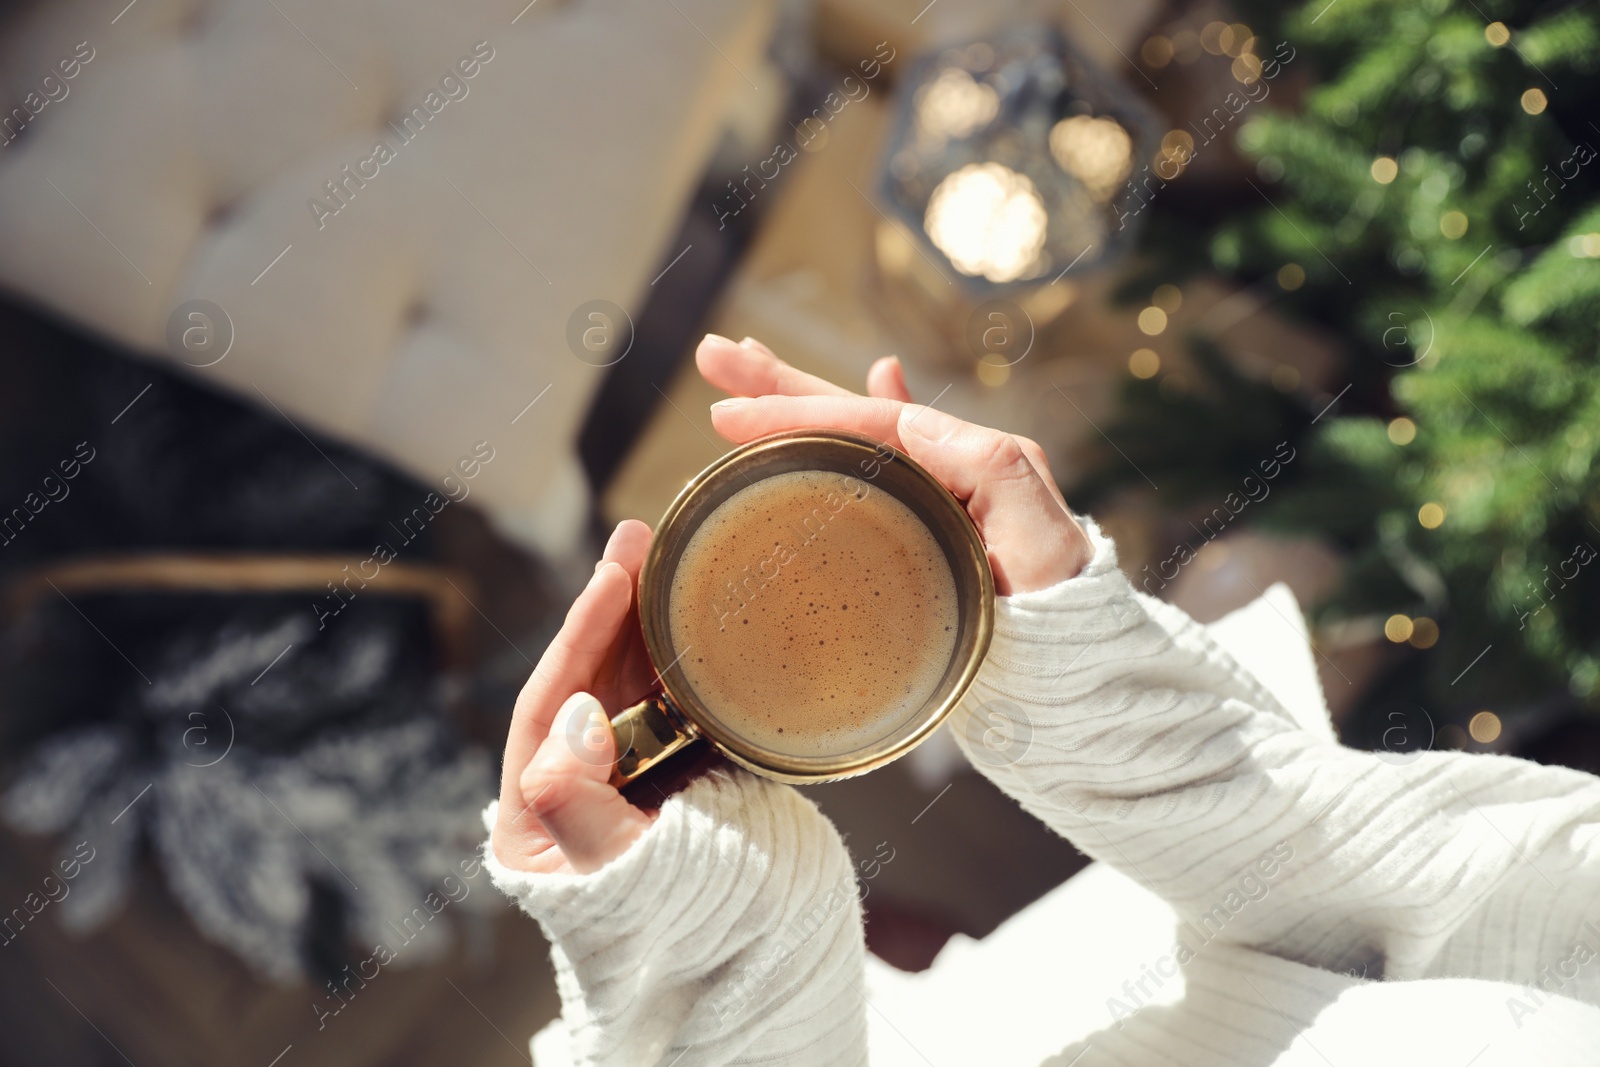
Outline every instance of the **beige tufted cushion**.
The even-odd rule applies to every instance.
[[[566,345],[566,320],[579,304],[601,297],[635,311],[673,249],[666,248],[731,104],[745,94],[782,91],[761,65],[773,5],[721,0],[452,1],[182,0],[49,0],[17,15],[0,36],[1,102],[23,108],[30,128],[0,147],[0,283],[143,353],[183,366],[167,343],[168,319],[181,303],[200,297],[225,309],[236,335],[226,359],[192,373],[265,406],[263,393],[298,424],[368,447],[435,486],[482,439],[496,455],[471,484],[472,496],[523,542],[559,556],[573,547],[588,501],[571,442],[602,371],[577,360]],[[408,143],[387,124],[418,106],[438,110]],[[312,210],[312,197],[338,207],[323,183],[344,180],[347,201],[336,214]],[[364,165],[381,137],[394,149],[388,163]],[[93,51],[67,81],[57,65]],[[364,187],[340,172],[365,172]]]

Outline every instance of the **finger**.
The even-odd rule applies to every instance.
[[[596,572],[609,561],[622,565],[636,583],[652,537],[652,531],[648,525],[638,520],[627,519],[619,523],[612,533],[595,568]]]
[[[862,433],[908,451],[902,435],[908,430],[921,430],[915,437],[922,440],[934,426],[933,438],[947,437],[958,428],[964,431],[956,443],[972,451],[975,446],[987,446],[991,451],[1003,448],[1020,460],[1026,472],[1034,472],[1019,444],[1008,434],[968,424],[933,409],[881,398],[793,397],[769,397],[723,400],[711,406],[713,427],[736,443],[787,430],[818,426]],[[968,501],[986,471],[970,463],[947,464],[944,474],[935,474],[960,500]]]
[[[785,430],[822,427],[859,432],[898,447],[898,422],[903,403],[889,399],[852,396],[768,396],[746,399],[737,398],[721,401],[711,406],[712,425],[725,438],[740,443]]]
[[[643,636],[637,620],[637,595],[618,641],[614,643],[601,667],[590,676],[587,686],[592,691],[626,703],[641,697],[653,684],[655,676],[643,643]],[[649,526],[636,520],[623,520],[613,531],[597,568],[609,562],[622,565],[634,589],[638,589],[642,568],[653,536]]]
[[[1049,466],[1048,459],[1043,449],[1035,440],[1019,435],[1012,435],[1052,496],[1063,510],[1070,511],[1061,492],[1058,484]]]
[[[737,344],[726,338],[708,334],[696,349],[696,364],[706,381],[734,396],[753,397],[774,394],[851,396],[856,395],[832,383],[789,366],[763,345],[751,338]]]
[[[518,780],[522,795],[575,873],[591,873],[622,854],[650,823],[650,817],[624,799],[609,782],[616,742],[601,702],[583,691],[571,695],[557,711],[551,730]]]
[[[512,785],[548,733],[554,714],[567,694],[587,687],[628,619],[635,580],[621,563],[611,562],[602,566],[572,605],[559,632],[551,642],[517,699],[509,731],[503,767],[502,802],[513,799]]]
[[[932,408],[906,404],[901,411],[898,430],[902,449],[962,500],[987,545],[998,593],[1009,595],[1043,589],[1075,575],[1088,563],[1088,538],[1066,510],[1052,484],[1043,479],[1018,439],[1004,432],[970,424]]]
[[[934,409],[879,398],[771,396],[712,404],[713,427],[735,443],[785,430],[819,426],[859,432],[899,448],[923,465],[964,504],[987,544],[998,591],[1006,595],[1045,588],[1080,572],[1090,553],[1086,536],[1049,490],[1015,438],[1003,432],[969,424]]]
[[[907,402],[913,399],[905,381],[902,366],[897,356],[887,356],[875,361],[867,374],[867,392],[869,396]]]

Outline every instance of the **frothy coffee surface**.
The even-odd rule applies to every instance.
[[[866,481],[836,472],[796,471],[770,476],[739,491],[715,509],[691,537],[672,578],[669,605],[670,638],[688,682],[723,723],[756,744],[802,756],[844,754],[886,736],[920,708],[934,692],[951,658],[958,630],[955,578],[933,535],[907,505]]]

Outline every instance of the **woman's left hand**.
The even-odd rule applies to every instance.
[[[967,509],[986,545],[998,593],[1009,595],[1045,589],[1080,573],[1093,555],[1087,535],[1070,513],[1039,445],[1028,438],[965,422],[932,408],[913,405],[897,358],[878,359],[868,373],[869,397],[863,397],[786,365],[765,346],[749,338],[739,344],[711,334],[698,346],[697,361],[705,379],[737,397],[712,406],[713,426],[726,438],[740,444],[775,432],[823,427],[858,432],[901,449],[938,479]]]

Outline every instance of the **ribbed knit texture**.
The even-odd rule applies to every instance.
[[[1128,996],[1130,1018],[1063,1033],[1059,1064],[1322,1064],[1336,1047],[1363,1067],[1402,1047],[1426,1053],[1477,1025],[1492,1038],[1476,1067],[1502,1062],[1531,1039],[1549,1063],[1600,1063],[1600,1014],[1600,933],[1600,779],[1503,757],[1439,752],[1387,759],[1337,745],[1322,708],[1288,708],[1182,611],[1135,592],[1117,568],[1114,546],[1086,521],[1096,552],[1085,573],[1048,590],[1000,599],[991,653],[951,726],[978,769],[1052,828],[1168,901],[1179,917],[1175,955],[1187,985],[1181,1003],[1161,1006]],[[591,876],[526,875],[488,862],[496,882],[541,922],[553,944],[568,1039],[558,1061],[579,1064],[865,1063],[866,1029],[859,908],[854,894],[809,937],[791,926],[838,884],[852,885],[850,861],[832,827],[795,791],[739,773],[717,773],[668,801],[658,822],[621,858]],[[995,1027],[995,1048],[1004,1047],[1003,1020],[938,1018],[928,1026]],[[918,1046],[910,1000],[894,1036]],[[1040,946],[1071,969],[1070,948]]]
[[[504,868],[485,845],[486,865],[495,884],[541,924],[551,944],[572,1063],[589,1067],[641,1067],[658,1063],[692,1067],[741,1063],[793,1067],[866,1063],[866,1006],[861,992],[864,946],[860,901],[851,860],[832,824],[799,792],[739,770],[717,770],[665,801],[658,819],[623,856],[590,875],[533,874]],[[491,829],[497,803],[484,816]]]
[[[963,710],[1006,719],[1015,735],[1032,737],[1014,763],[973,750],[969,729],[954,732],[981,772],[1086,853],[1119,868],[1170,902],[1195,932],[1317,967],[1390,979],[1467,976],[1534,984],[1545,966],[1565,958],[1588,920],[1600,927],[1600,780],[1583,773],[1500,756],[1424,752],[1407,761],[1349,749],[1307,729],[1185,613],[1132,590],[1107,539],[1088,522],[1096,551],[1085,573],[1052,589],[1005,599],[998,610],[996,642]],[[1580,969],[1562,993],[1600,1003],[1599,965]],[[1264,898],[1234,912],[1242,880],[1251,874],[1270,886]],[[1279,870],[1269,877],[1259,865],[1279,847]]]

